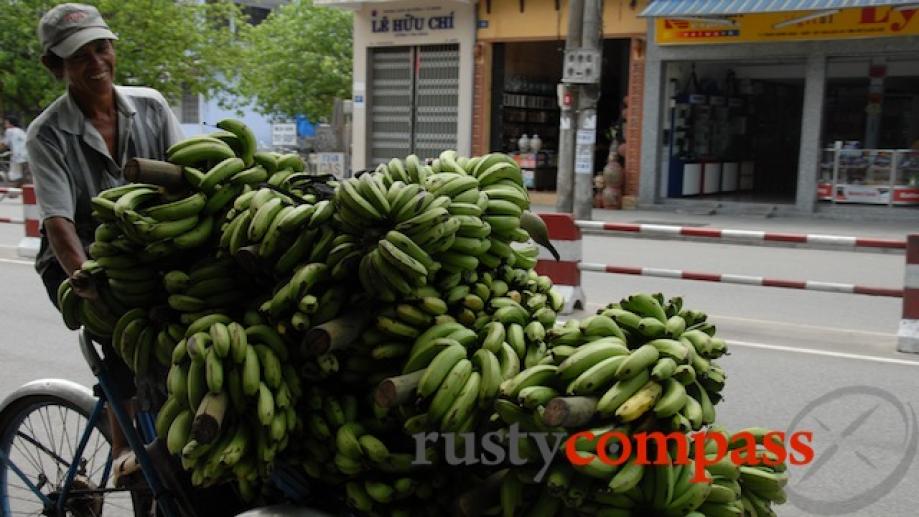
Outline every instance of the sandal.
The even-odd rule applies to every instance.
[[[137,475],[140,470],[140,465],[134,452],[129,449],[113,460],[113,470],[112,477],[113,485],[118,488],[122,488],[130,484],[137,479]]]

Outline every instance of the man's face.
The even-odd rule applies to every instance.
[[[64,59],[63,70],[64,78],[67,82],[70,89],[83,94],[97,94],[108,93],[113,87],[116,60],[115,51],[110,40],[101,39],[89,42],[68,58]]]

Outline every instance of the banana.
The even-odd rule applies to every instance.
[[[193,416],[191,410],[184,409],[174,418],[169,427],[166,441],[169,452],[173,454],[179,454],[188,441],[191,432],[192,418]]]
[[[520,357],[512,347],[506,343],[503,343],[501,349],[497,354],[501,368],[501,375],[504,380],[510,379],[517,375],[521,369]]]
[[[503,397],[516,398],[519,394],[520,390],[526,387],[531,386],[544,385],[549,382],[557,375],[559,368],[553,365],[544,364],[534,366],[524,370],[512,378],[504,381],[500,387],[500,391]]]
[[[598,361],[583,372],[570,382],[566,390],[569,395],[591,395],[608,388],[611,383],[615,381],[615,375],[619,366],[625,359],[626,355],[615,355]]]
[[[248,341],[254,343],[267,345],[278,359],[283,362],[288,360],[288,351],[283,339],[274,328],[264,324],[258,324],[247,327],[245,331]]]
[[[501,364],[497,355],[489,350],[483,349],[479,349],[473,354],[472,359],[474,368],[481,372],[481,379],[478,397],[479,407],[484,409],[489,406],[497,395],[501,384],[504,380]]]
[[[662,390],[661,386],[655,381],[649,380],[646,384],[618,407],[615,412],[616,417],[623,422],[630,422],[637,419],[654,406],[661,396]]]
[[[112,213],[119,219],[124,220],[128,212],[134,211],[141,206],[159,197],[159,191],[154,188],[136,188],[126,193],[117,199],[111,207]],[[100,198],[96,198],[97,202],[94,207],[98,210],[102,207],[98,204]]]
[[[206,375],[206,360],[192,360],[188,368],[188,372],[186,384],[186,389],[188,401],[188,407],[197,409],[208,390]]]
[[[205,162],[218,162],[235,156],[231,147],[221,141],[217,142],[211,141],[197,141],[177,150],[172,154],[168,156],[169,161],[176,164],[190,167]]]
[[[181,249],[188,249],[197,247],[203,245],[212,234],[214,226],[214,217],[208,216],[199,220],[193,228],[178,235],[173,240],[174,245]]]
[[[189,146],[201,142],[207,142],[220,144],[224,142],[214,136],[202,134],[192,136],[178,142],[170,146],[166,151],[166,155],[170,156],[179,150]]]
[[[505,341],[506,337],[506,328],[500,321],[493,321],[485,325],[485,326],[479,334],[481,343],[480,344],[483,349],[496,353],[500,350],[501,346]]]
[[[358,188],[363,197],[369,201],[372,206],[376,209],[380,216],[385,218],[389,215],[391,207],[385,193],[386,189],[377,182],[376,175],[372,174],[364,174],[359,179],[359,184]]]
[[[198,192],[173,202],[163,204],[150,207],[140,211],[144,215],[150,217],[158,221],[177,220],[186,218],[200,213],[204,208],[208,199],[205,194]]]
[[[213,193],[217,185],[229,180],[232,176],[240,172],[245,168],[245,164],[243,160],[234,156],[226,159],[213,166],[205,175],[198,187],[199,190],[209,195]]]
[[[258,421],[264,426],[269,426],[274,418],[275,407],[274,402],[274,398],[272,392],[264,382],[260,382],[258,389],[257,410]]]
[[[466,351],[464,347],[458,344],[449,346],[438,352],[427,367],[418,384],[417,393],[420,398],[427,398],[435,394],[455,365],[460,361],[466,358]]]
[[[651,378],[657,381],[662,381],[671,377],[675,371],[678,365],[671,357],[665,357],[658,360],[658,361],[651,370]]]
[[[207,348],[205,359],[205,371],[207,387],[210,393],[216,394],[222,392],[224,383],[224,371],[221,359],[214,347]]]
[[[526,354],[526,346],[525,329],[523,325],[518,323],[512,323],[506,326],[506,341],[516,353],[518,357],[522,359]]]
[[[272,349],[265,345],[258,344],[253,347],[258,355],[259,361],[262,371],[261,379],[271,390],[275,390],[280,387],[283,377],[282,367],[279,359]]]
[[[518,403],[525,408],[530,409],[535,409],[540,406],[545,406],[552,399],[560,394],[554,388],[547,386],[530,386],[521,389],[518,395]]]
[[[629,356],[629,350],[623,343],[616,338],[603,338],[580,347],[567,359],[561,363],[558,368],[559,372],[559,378],[563,381],[571,381],[601,361],[616,356]]]
[[[436,393],[431,401],[428,411],[429,422],[433,425],[439,425],[444,417],[451,408],[466,384],[467,380],[472,376],[472,362],[464,358],[455,364],[438,388]]]
[[[236,173],[229,178],[229,183],[233,185],[257,185],[266,182],[269,177],[268,172],[262,165],[257,165]]]
[[[257,140],[252,130],[242,122],[234,119],[224,119],[217,123],[217,127],[225,131],[232,133],[238,139],[240,147],[240,155],[246,167],[252,165],[257,146]]]
[[[256,210],[248,229],[247,235],[250,241],[259,242],[264,236],[276,215],[280,212],[283,207],[281,198],[277,197],[273,197]]]
[[[443,417],[441,424],[441,429],[448,432],[453,431],[459,431],[461,427],[473,414],[477,406],[482,378],[480,373],[473,370],[466,380],[453,402]]]
[[[353,211],[356,215],[368,223],[374,223],[381,220],[384,216],[371,202],[363,197],[359,190],[358,186],[362,181],[354,177],[340,182],[336,194],[336,200],[340,205],[348,208]]]
[[[687,399],[686,389],[680,382],[672,378],[662,380],[663,390],[660,397],[654,406],[654,413],[659,418],[665,418],[670,417],[676,414],[686,405],[686,397]]]
[[[645,385],[650,379],[650,374],[645,370],[641,370],[638,374],[628,379],[622,379],[615,383],[599,400],[597,404],[597,411],[601,417],[608,417],[614,415],[617,409],[627,400]]]
[[[258,393],[261,382],[261,368],[258,355],[255,349],[252,345],[246,345],[246,351],[245,358],[243,363],[242,378],[243,393],[247,396],[252,396]]]
[[[656,320],[665,325],[668,319],[664,310],[660,302],[654,297],[645,293],[637,293],[620,302],[623,308],[639,315],[656,319]]]
[[[615,376],[621,380],[630,379],[641,372],[645,372],[652,365],[656,363],[660,356],[660,352],[652,345],[646,344],[631,352],[627,359],[620,365]]]
[[[424,265],[420,262],[388,240],[379,240],[377,248],[378,252],[384,260],[410,278],[419,277],[427,277],[428,271]]]
[[[636,487],[642,479],[646,469],[645,465],[637,460],[637,454],[631,458],[617,471],[608,484],[609,488],[615,493],[624,493]]]

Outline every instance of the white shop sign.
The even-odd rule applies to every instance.
[[[297,147],[297,131],[296,124],[292,123],[276,123],[271,125],[272,135],[272,145],[276,147]]]
[[[338,178],[343,178],[345,171],[345,157],[344,153],[326,152],[312,153],[309,156],[310,170],[317,174],[331,174]]]

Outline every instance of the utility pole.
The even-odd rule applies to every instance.
[[[574,189],[574,218],[581,220],[590,220],[592,215],[593,199],[593,182],[594,160],[597,124],[597,104],[600,94],[600,84],[602,72],[602,22],[603,0],[584,0],[583,26],[581,46],[581,51],[584,55],[584,82],[581,86],[578,97],[578,119],[575,160]]]
[[[557,89],[559,106],[561,110],[560,116],[559,139],[559,151],[557,161],[557,173],[556,190],[557,194],[556,207],[556,212],[573,213],[574,199],[573,195],[574,183],[573,173],[576,125],[574,106],[577,96],[577,85],[566,83],[567,67],[566,62],[562,80]],[[570,51],[577,50],[581,44],[584,0],[569,0],[568,27],[565,50],[565,62]]]

